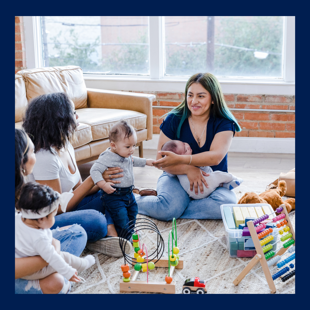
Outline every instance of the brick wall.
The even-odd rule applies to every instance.
[[[18,71],[26,68],[25,54],[24,33],[23,20],[21,16],[16,16],[15,19],[15,73]]]
[[[225,100],[231,111],[237,120],[242,129],[241,133],[236,133],[236,136],[243,137],[259,137],[282,138],[295,138],[295,96],[265,95],[224,94]],[[155,92],[156,99],[153,103],[153,130],[154,134],[158,134],[160,130],[159,127],[163,120],[162,116],[171,110],[175,106],[179,105],[184,98],[184,93],[177,93]]]

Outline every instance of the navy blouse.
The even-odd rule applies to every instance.
[[[179,116],[172,114],[168,114],[163,122],[160,127],[161,130],[169,139],[174,140],[180,140],[189,144],[192,149],[192,154],[197,154],[203,152],[209,151],[210,147],[215,135],[220,132],[225,131],[233,131],[233,134],[235,134],[235,123],[232,121],[225,118],[218,118],[211,116],[208,121],[206,131],[207,135],[205,144],[200,148],[197,143],[191,131],[189,124],[188,119],[185,120],[181,128],[180,134],[180,138],[178,139],[176,135],[178,126],[181,119]],[[227,167],[227,153],[222,161],[217,165],[211,167],[214,171],[219,170],[224,172],[228,172]]]

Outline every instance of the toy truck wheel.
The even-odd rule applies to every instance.
[[[191,291],[188,287],[184,287],[186,288],[183,288],[182,293],[185,294],[190,294],[191,292]]]
[[[202,289],[197,289],[196,294],[205,294],[204,290]]]

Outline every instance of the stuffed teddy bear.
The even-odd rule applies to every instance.
[[[286,201],[282,200],[282,196],[284,196],[286,192],[287,188],[286,183],[284,180],[280,180],[277,188],[267,190],[259,195],[253,192],[249,192],[244,194],[240,199],[237,204],[263,203],[267,203],[272,206],[272,207],[275,211],[281,204],[285,204],[286,207],[288,212],[290,212],[295,209],[295,198],[288,198]]]

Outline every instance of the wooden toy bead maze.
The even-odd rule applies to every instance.
[[[287,234],[282,237],[280,241],[286,241],[277,253],[271,251],[273,245],[268,244],[263,247],[261,246],[265,244],[263,241],[269,238],[269,243],[272,239],[267,236],[268,235],[263,236],[260,234],[258,235],[255,226],[269,217],[266,215],[262,216],[253,221],[249,221],[248,224],[249,230],[257,253],[249,263],[242,271],[238,276],[233,282],[237,286],[242,280],[251,270],[258,262],[260,263],[272,294],[276,292],[276,287],[273,281],[282,276],[282,280],[283,282],[295,275],[295,270],[287,274],[290,268],[289,267],[285,267],[276,273],[272,275],[269,267],[277,263],[278,263],[278,266],[283,266],[295,258],[295,253],[288,258],[279,263],[281,257],[286,251],[291,252],[295,251],[295,246],[289,247],[295,243],[295,234],[294,229],[288,215],[285,204],[283,204],[277,209],[277,213],[282,213],[271,220],[275,222],[279,221],[285,218],[286,223],[285,224],[288,229],[286,230]],[[264,237],[266,239],[258,240]],[[281,224],[279,227],[284,225]],[[271,259],[268,261],[266,260]]]
[[[120,245],[124,259],[124,263],[121,267],[123,274],[123,279],[120,283],[120,292],[142,292],[151,293],[149,292],[175,294],[175,282],[172,278],[172,275],[174,268],[183,269],[183,260],[179,259],[178,254],[177,241],[176,239],[177,235],[175,218],[173,221],[174,226],[170,232],[173,247],[171,255],[168,254],[168,258],[162,258],[165,246],[164,241],[155,223],[151,220],[147,218],[137,218],[135,224],[133,222],[129,222],[122,230],[119,236],[120,238]],[[148,271],[153,269],[156,267],[169,267],[169,272],[167,277],[171,277],[171,281],[149,281],[148,276]],[[157,236],[156,248],[148,253],[148,250],[142,242],[140,232],[144,230],[154,232]],[[127,240],[132,238],[134,249],[134,258],[125,253],[126,241]],[[147,273],[147,281],[137,281],[138,276],[140,271]],[[130,265],[134,267],[133,275],[131,276],[130,270]],[[171,256],[174,261],[171,261]]]

